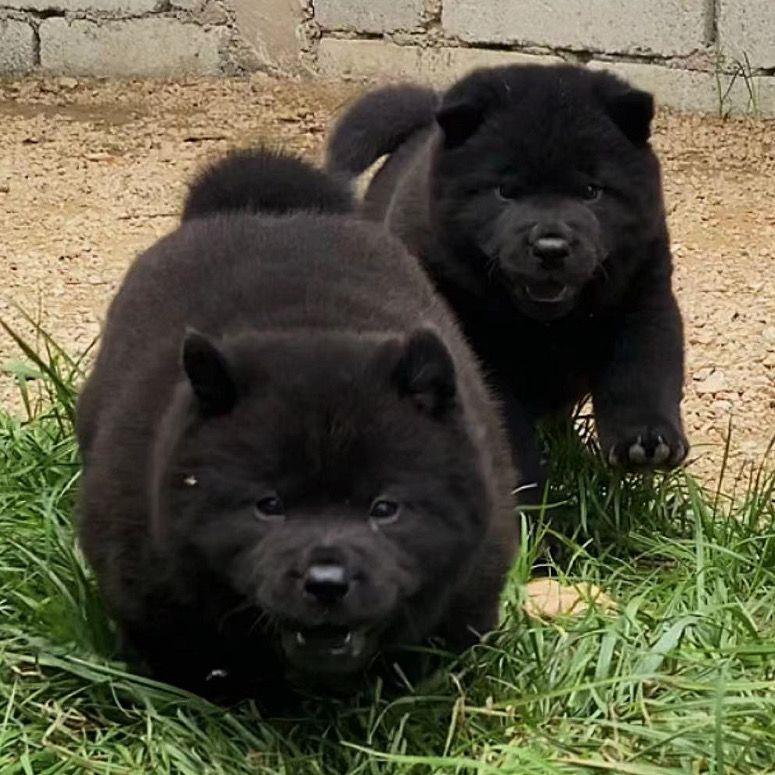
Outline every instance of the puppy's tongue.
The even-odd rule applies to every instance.
[[[561,301],[566,297],[568,289],[568,285],[552,280],[546,280],[544,281],[533,281],[525,284],[525,291],[527,295],[531,300],[542,303],[556,303]]]

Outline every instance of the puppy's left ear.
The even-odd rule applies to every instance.
[[[449,350],[436,332],[430,328],[422,327],[413,332],[405,342],[392,376],[400,394],[412,399],[419,409],[437,418],[445,417],[455,407],[457,390],[455,367]]]
[[[605,96],[606,112],[623,133],[633,144],[641,146],[648,142],[651,132],[651,123],[654,117],[655,109],[653,96],[648,92],[624,86],[618,90]]]
[[[237,400],[237,389],[228,360],[215,343],[202,334],[192,329],[187,329],[183,341],[181,353],[182,366],[203,416],[216,416],[230,413]]]

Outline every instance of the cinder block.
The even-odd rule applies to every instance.
[[[424,0],[314,0],[315,21],[325,30],[348,29],[370,33],[378,33],[413,29],[419,25],[424,9]]]
[[[199,12],[205,5],[208,0],[171,0],[171,6],[175,9],[179,9],[191,12]]]
[[[35,66],[35,48],[33,28],[25,22],[9,19],[0,21],[0,73],[7,74],[26,73]]]
[[[154,10],[158,5],[158,0],[2,0],[1,4],[7,7],[22,10],[73,12],[96,13],[108,13],[128,15],[141,15]]]
[[[592,69],[609,71],[623,78],[635,87],[654,93],[657,102],[662,105],[683,110],[711,113],[719,113],[720,93],[713,73],[668,68],[654,64],[592,61],[587,65]]]
[[[671,68],[651,64],[591,61],[588,66],[594,69],[607,70],[620,76],[636,87],[652,92],[659,104],[680,110],[720,115],[746,115],[775,116],[775,77],[767,76],[755,77],[747,82],[742,78],[708,72]]]
[[[218,74],[222,69],[221,51],[225,43],[225,31],[220,29],[207,29],[172,18],[157,17],[110,21],[99,23],[82,19],[49,18],[42,21],[39,32],[41,66],[48,71],[78,75],[105,76],[179,76],[185,74]]]
[[[299,29],[302,22],[301,5],[298,0],[233,0],[233,5],[237,29],[242,37],[256,54],[259,63],[265,67],[276,68],[281,72],[296,71],[301,68],[300,57],[300,34]]]
[[[384,41],[374,40],[346,40],[330,38],[322,38],[319,43],[317,60],[320,74],[331,77],[360,78],[381,80],[406,79],[418,78],[419,54],[420,48],[409,46],[401,46]]]
[[[424,82],[444,87],[476,68],[520,63],[527,64],[549,64],[563,61],[554,56],[537,56],[517,53],[458,47],[426,48],[414,46],[404,46],[380,40],[345,40],[324,37],[320,42],[318,52],[318,66],[321,74],[332,77],[345,77],[376,80],[403,80]]]
[[[775,118],[775,76],[757,76],[746,82],[737,77],[732,84],[726,104],[722,104],[722,110],[728,110],[733,114],[755,115],[760,117]]]
[[[575,0],[455,0],[443,4],[442,26],[446,32],[468,42],[536,45],[613,53],[675,55],[688,54],[706,46],[709,8],[704,0]],[[773,0],[759,0],[763,5]]]
[[[749,63],[752,68],[775,68],[775,0],[720,0],[718,24],[719,44],[722,55],[727,59],[736,61],[745,66]]]

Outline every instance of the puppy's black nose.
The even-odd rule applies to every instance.
[[[344,566],[334,563],[320,563],[309,566],[304,581],[304,591],[324,604],[332,604],[337,602],[347,594],[350,586],[349,574]]]
[[[570,253],[570,244],[566,238],[559,236],[542,236],[535,240],[532,245],[532,251],[543,267],[548,269],[560,267],[563,263]]]

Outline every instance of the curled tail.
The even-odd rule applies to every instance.
[[[430,89],[411,85],[387,86],[367,94],[356,102],[343,116],[335,127],[328,145],[326,159],[326,170],[339,179],[349,181],[361,174],[382,156],[392,152],[416,131],[430,125],[434,121],[439,99],[437,93]]]
[[[259,148],[233,152],[204,169],[191,184],[184,205],[181,219],[185,221],[218,213],[233,211],[261,212],[281,214],[299,210],[308,210],[337,213],[351,212],[354,206],[351,194],[344,185],[338,183],[325,173],[289,154]]]

